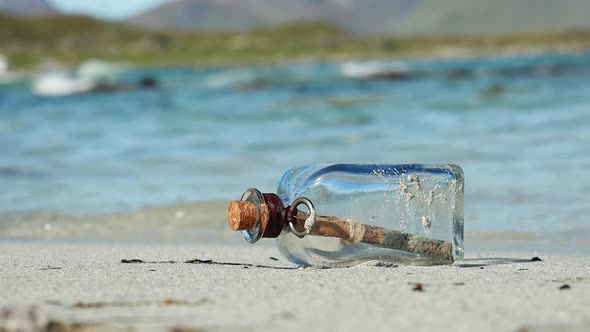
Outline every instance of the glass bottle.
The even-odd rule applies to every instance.
[[[255,189],[248,189],[239,201],[234,201],[229,205],[228,220],[232,230],[240,230],[247,241],[254,243],[262,237],[278,237],[278,248],[285,257],[298,265],[335,267],[352,265],[368,260],[380,260],[423,265],[450,264],[463,257],[463,201],[464,183],[462,170],[458,165],[386,164],[361,165],[349,164],[312,164],[292,168],[283,175],[278,187],[277,194],[263,193]]]

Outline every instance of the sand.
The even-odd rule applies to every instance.
[[[530,254],[473,254],[455,265],[431,267],[399,266],[369,262],[350,268],[328,269],[297,268],[280,256],[272,240],[255,245],[202,243],[178,245],[166,244],[34,240],[20,241],[0,240],[0,305],[11,312],[0,318],[0,327],[30,324],[32,311],[40,327],[49,324],[54,330],[101,331],[119,330],[190,331],[405,331],[590,331],[590,256],[541,256],[542,261],[532,263]],[[120,263],[124,260],[141,259],[144,263]],[[203,260],[196,263],[183,263],[195,259]]]

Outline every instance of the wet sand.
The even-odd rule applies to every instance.
[[[463,261],[450,266],[425,267],[405,266],[368,262],[351,268],[335,269],[298,268],[281,257],[271,240],[252,246],[241,242],[220,244],[209,242],[179,245],[166,244],[29,240],[0,240],[0,305],[10,310],[9,318],[0,324],[31,324],[31,311],[39,326],[60,331],[154,330],[159,331],[306,331],[405,331],[590,331],[590,256],[541,256],[542,261],[531,261],[531,254],[471,254]]]
[[[223,242],[234,237],[231,231],[227,227],[227,201],[209,201],[207,202],[184,203],[167,206],[149,207],[130,212],[108,213],[80,216],[57,213],[52,211],[42,211],[9,215],[0,215],[0,239],[34,240],[39,239],[47,240],[86,241],[124,241],[191,242],[198,240]]]

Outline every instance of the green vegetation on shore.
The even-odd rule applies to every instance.
[[[67,65],[73,65],[90,58],[127,62],[146,65],[187,65],[244,63],[312,59],[343,59],[347,58],[421,55],[425,56],[477,54],[509,51],[516,52],[547,50],[576,50],[590,48],[590,33],[585,31],[493,37],[447,37],[443,38],[425,37],[360,36],[348,33],[332,25],[319,22],[304,22],[258,29],[243,33],[198,33],[143,30],[122,24],[106,22],[82,16],[50,16],[30,18],[15,17],[0,13],[0,53],[8,57],[13,67],[30,68],[48,60],[58,61]]]

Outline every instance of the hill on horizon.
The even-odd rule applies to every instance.
[[[59,12],[45,0],[0,0],[0,10],[13,15],[24,16],[30,16],[43,15],[56,14]]]
[[[480,35],[526,33],[533,32],[538,33],[590,29],[590,21],[587,16],[590,11],[590,0],[499,0],[495,1],[481,0],[172,0],[127,20],[133,25],[155,29],[173,29],[197,31],[242,31],[263,26],[300,21],[323,21],[337,25],[350,32],[364,34],[425,35]]]

